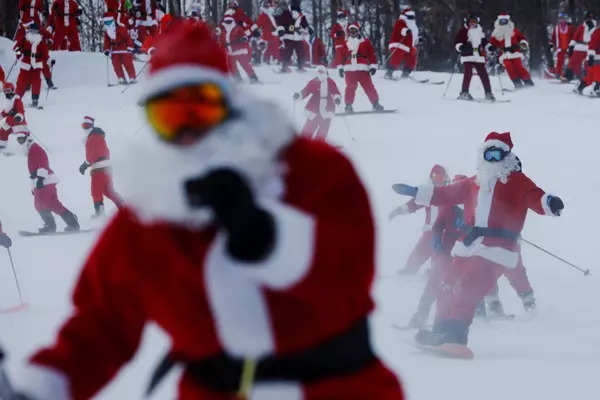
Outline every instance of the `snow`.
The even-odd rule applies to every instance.
[[[369,191],[376,218],[378,246],[378,272],[373,292],[378,304],[372,320],[375,348],[402,380],[410,399],[460,398],[471,399],[545,398],[597,398],[600,394],[597,378],[600,363],[600,284],[596,261],[599,179],[596,168],[598,160],[598,104],[594,100],[570,94],[571,85],[557,85],[537,80],[533,89],[507,94],[513,102],[502,104],[468,103],[441,99],[446,85],[434,86],[406,81],[394,82],[383,80],[381,70],[375,78],[383,106],[400,110],[397,114],[354,116],[334,119],[329,136],[354,162]],[[567,207],[559,219],[530,214],[523,236],[593,272],[588,278],[533,248],[524,246],[523,256],[537,299],[539,311],[532,317],[525,316],[515,291],[501,277],[500,294],[507,312],[517,314],[517,321],[475,322],[471,330],[470,345],[477,357],[472,361],[443,360],[422,354],[409,345],[413,333],[395,330],[391,324],[405,324],[414,311],[425,280],[424,274],[407,278],[396,275],[419,236],[424,217],[419,213],[387,221],[390,210],[408,200],[391,191],[392,183],[423,183],[433,163],[442,163],[454,173],[472,173],[476,164],[476,150],[489,130],[512,131],[515,151],[523,162],[524,171],[543,188],[562,197]],[[56,53],[55,82],[61,89],[51,92],[43,110],[26,110],[31,130],[48,149],[51,165],[60,178],[59,193],[66,206],[77,214],[83,227],[99,226],[103,221],[91,220],[92,209],[88,175],[81,176],[77,170],[83,159],[83,134],[79,126],[84,115],[92,115],[105,131],[115,163],[136,155],[132,145],[150,135],[136,102],[140,87],[132,87],[121,95],[121,87],[106,87],[106,60],[102,54]],[[18,380],[23,359],[41,345],[49,343],[70,309],[69,296],[82,264],[98,232],[56,237],[21,238],[16,233],[22,229],[36,229],[41,222],[33,207],[24,156],[1,157],[2,202],[0,220],[15,243],[11,248],[28,308],[21,312],[0,314],[0,343],[9,353],[8,371]],[[156,326],[148,326],[138,355],[97,398],[102,399],[141,398],[151,372],[168,347],[168,340]],[[302,104],[292,102],[292,93],[301,89],[313,72],[277,75],[268,67],[260,67],[257,75],[270,84],[241,87],[262,97],[271,98],[293,115],[299,127],[303,121]],[[0,309],[19,304],[7,256],[0,253]],[[9,41],[0,40],[0,61],[7,71],[12,63]],[[170,398],[175,388],[176,374],[172,374],[154,398]],[[454,76],[448,94],[451,99],[459,93],[462,76]],[[359,88],[355,110],[371,108]],[[476,97],[484,97],[479,80],[474,76],[471,93]],[[415,75],[448,81],[449,75],[419,72]],[[330,73],[343,91],[344,83],[333,69]],[[494,77],[492,83],[499,97],[498,80]],[[116,189],[123,183],[115,172]],[[107,210],[114,212],[114,206],[107,200]]]

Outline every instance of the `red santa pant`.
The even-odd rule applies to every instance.
[[[521,257],[520,257],[516,268],[505,268],[504,275],[507,279],[519,296],[533,292],[533,289],[528,278],[528,276]],[[496,283],[488,294],[489,295],[498,295],[498,286],[496,281]]]
[[[42,73],[43,75],[46,80],[52,79],[52,76],[50,68],[47,61],[43,63]]]
[[[94,204],[103,202],[103,198],[104,196],[110,199],[114,203],[117,208],[121,208],[122,204],[122,201],[119,195],[114,191],[111,174],[105,168],[91,171],[91,193]]]
[[[526,80],[530,80],[531,76],[525,67],[523,65],[521,58],[508,59],[507,57],[503,62],[508,75],[511,80],[519,79]]]
[[[588,67],[586,77],[585,75],[584,81],[586,85],[590,85],[595,82],[600,82],[600,64],[597,64],[591,67]],[[597,60],[596,62],[600,62],[600,61]]]
[[[448,271],[451,267],[453,260],[452,256],[450,254],[450,250],[440,252],[433,252],[431,259],[431,264],[432,266],[427,283],[424,290],[424,293],[429,296],[437,298],[440,294],[441,288]]]
[[[31,84],[32,91],[32,95],[39,95],[41,88],[41,69],[33,69],[27,70],[21,69],[18,76],[16,88],[15,93],[21,97],[22,97],[27,89]]]
[[[555,74],[560,77],[562,75],[564,68],[566,57],[566,49],[559,49],[557,53],[556,59]]]
[[[228,60],[231,71],[236,75],[240,75],[240,71],[239,66],[241,65],[242,68],[246,73],[248,77],[252,77],[256,76],[255,72],[251,64],[251,56],[248,54],[241,54],[243,55],[228,56]]]
[[[421,236],[416,245],[410,254],[408,258],[404,268],[406,272],[417,272],[422,265],[433,256],[433,249],[432,242],[433,234],[431,230],[423,232]]]
[[[302,130],[301,136],[312,140],[316,130],[316,135],[313,139],[318,140],[325,141],[327,135],[330,127],[331,122],[331,118],[323,118],[319,113],[312,119],[307,119]]]
[[[67,27],[59,25],[56,27],[56,31],[54,37],[54,46],[53,50],[67,49],[70,51],[81,51],[81,48],[78,28],[76,24],[71,24]]]
[[[306,57],[304,49],[304,41],[298,41],[294,40],[284,39],[284,46],[280,53],[283,65],[287,66],[291,63],[291,59],[294,52],[295,52],[297,57],[298,65],[304,65]]]
[[[485,93],[490,93],[491,89],[489,77],[484,63],[468,62],[464,62],[464,71],[462,87],[462,92],[468,92],[473,74],[473,68],[477,71],[478,76],[479,76],[484,87]]]
[[[51,211],[59,215],[63,215],[64,213],[68,211],[58,198],[56,184],[50,184],[46,185],[39,189],[35,188],[33,192],[34,198],[34,204],[35,208],[38,212],[47,211]]]
[[[415,69],[417,61],[417,53],[415,49],[411,49],[411,51],[407,52],[398,48],[393,52],[393,53],[390,59],[390,65],[394,70],[399,68],[403,64],[405,64],[406,68],[412,71]]]
[[[335,53],[334,58],[331,65],[332,67],[336,67],[342,65],[344,65],[343,52],[344,45],[336,45],[335,48]]]
[[[360,84],[372,104],[378,103],[379,99],[378,94],[374,86],[370,75],[368,71],[349,71],[345,73],[346,88],[345,91],[345,104],[354,104],[355,95],[358,85]]]
[[[11,132],[12,132],[12,128],[8,129],[6,129],[0,128],[0,144],[5,145]]]
[[[581,51],[574,51],[572,55],[569,60],[567,68],[573,72],[575,77],[578,77],[582,75],[582,65],[587,56],[587,52]]]
[[[133,58],[132,54],[128,53],[112,53],[111,56],[112,65],[116,75],[120,79],[125,79],[124,70],[125,70],[130,80],[132,79],[136,79],[136,74],[133,62]]]
[[[280,44],[280,40],[278,38],[272,39],[267,42],[268,43],[267,48],[263,56],[264,61],[270,64],[271,60],[279,60],[280,58],[279,52]]]

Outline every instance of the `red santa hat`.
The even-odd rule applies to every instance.
[[[510,132],[499,133],[497,132],[490,132],[487,136],[484,142],[484,147],[487,148],[494,146],[509,152],[512,150],[513,146],[513,141],[512,143]]]
[[[176,20],[171,24],[170,29],[158,38],[149,63],[149,73],[140,100],[141,104],[150,98],[178,87],[209,82],[218,84],[227,98],[231,90],[228,75],[227,59],[224,50],[216,41],[207,25],[203,22],[184,20]]]
[[[403,15],[410,16],[416,16],[415,12],[409,7],[408,7],[404,9],[401,14]]]
[[[511,17],[507,12],[504,12],[500,13],[497,17],[497,19],[509,19],[510,21]]]
[[[437,164],[432,167],[430,174],[431,179],[434,183],[439,184],[446,183],[448,180],[448,174],[446,170],[443,166]]]
[[[92,117],[88,116],[84,116],[83,119],[82,125],[85,124],[89,124],[93,126],[94,126],[95,119]]]
[[[360,26],[358,22],[353,22],[348,25],[347,30],[350,31],[351,29],[355,29],[359,31],[360,31]]]
[[[336,14],[338,19],[345,18],[347,18],[349,14],[348,10],[346,9],[339,9]]]
[[[106,25],[107,22],[114,22],[114,17],[111,13],[105,12],[103,16],[103,21]]]

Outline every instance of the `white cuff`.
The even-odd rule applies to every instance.
[[[402,36],[406,36],[406,34],[408,30],[408,28],[404,27],[406,28],[402,28],[401,33]]]
[[[35,364],[29,364],[15,384],[17,390],[25,394],[34,399],[68,400],[72,398],[70,394],[69,383],[68,379],[62,372],[52,368]]]
[[[434,192],[434,186],[431,184],[424,185],[418,186],[418,190],[415,199],[415,203],[419,205],[428,206],[431,204],[431,200]]]
[[[36,170],[36,176],[38,177],[47,178],[49,175],[49,171],[44,168],[40,168]]]

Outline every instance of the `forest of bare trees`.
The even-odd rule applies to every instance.
[[[317,33],[330,48],[329,29],[334,21],[337,9],[346,8],[350,10],[352,18],[360,22],[364,34],[368,36],[374,44],[380,63],[387,57],[387,45],[395,21],[404,7],[411,7],[417,12],[417,22],[420,28],[419,68],[433,70],[449,70],[453,67],[456,57],[453,45],[454,34],[459,28],[465,16],[471,12],[479,16],[484,30],[491,31],[496,14],[504,11],[510,13],[517,26],[528,38],[531,50],[530,65],[534,70],[551,57],[547,47],[550,26],[554,23],[559,12],[567,12],[575,23],[580,23],[585,12],[589,10],[600,16],[600,1],[596,0],[397,0],[292,0],[293,3],[300,4],[309,21]],[[95,51],[100,50],[101,26],[99,22],[103,12],[104,0],[78,0],[85,12],[81,19],[82,44],[86,50]],[[10,38],[15,30],[18,18],[17,7],[18,0],[1,0],[0,5],[0,29]],[[204,7],[203,17],[212,24],[218,22],[227,6],[227,0],[200,0]],[[193,0],[161,0],[167,11],[176,16],[184,14]],[[240,4],[248,14],[255,17],[260,11],[260,0],[239,0]],[[43,0],[47,3],[52,0]]]

